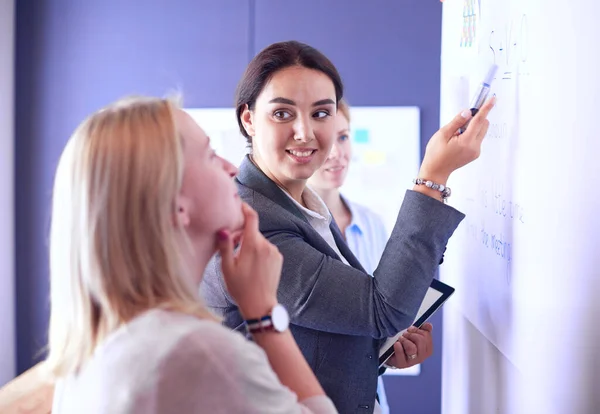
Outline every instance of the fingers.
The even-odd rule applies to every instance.
[[[431,334],[433,327],[430,323],[422,324],[421,329],[414,327],[410,327],[399,339],[394,345],[394,355],[389,359],[387,364],[399,368],[406,368],[422,362],[430,356],[433,351],[432,338]]]
[[[431,333],[433,329],[433,325],[431,323],[427,322],[428,323],[424,323],[420,328],[422,330],[424,330],[430,333]]]
[[[495,105],[496,101],[496,97],[494,96],[483,104],[474,117],[471,114],[471,110],[468,109],[464,110],[459,114],[455,116],[453,120],[440,129],[448,139],[456,135],[458,130],[466,124],[470,119],[471,121],[466,131],[472,131],[475,137],[479,136],[479,133],[483,126],[485,121],[491,110]],[[487,126],[486,131],[487,133]]]
[[[232,239],[234,248],[239,244],[241,243],[243,234],[243,228],[238,230],[237,230],[230,233],[230,238]]]
[[[485,136],[489,127],[489,122],[487,118],[491,110],[494,106],[496,101],[496,97],[492,97],[492,98],[485,102],[473,119],[469,125],[467,131],[471,130],[471,132],[476,140],[481,141]]]
[[[269,245],[272,252],[271,254],[273,257],[273,259],[281,269],[283,262],[283,256],[279,250],[276,246],[267,241]]]
[[[408,358],[409,361],[416,358],[413,357],[419,355],[419,349],[417,345],[417,342],[410,339],[410,340],[406,337],[407,333],[406,333],[398,340],[401,342],[404,349],[405,353]]]
[[[260,235],[259,228],[258,214],[246,203],[242,203],[242,212],[244,216],[244,223],[243,236],[242,236],[245,241],[251,240],[255,240],[258,235]]]
[[[417,348],[419,357],[423,359],[427,358],[432,354],[433,350],[433,343],[431,334],[432,326],[431,324],[427,324],[427,326],[423,325],[423,329],[419,329],[415,327],[409,328],[407,332],[403,334],[404,338],[412,342]]]
[[[478,119],[486,119],[488,116],[490,112],[495,105],[496,101],[496,97],[494,95],[493,97],[487,100],[482,106],[474,118],[474,122]]]
[[[389,359],[388,365],[398,368],[404,368],[410,365],[407,360],[407,356],[402,344],[399,340],[394,345],[394,355]]]
[[[475,139],[478,141],[482,141],[487,134],[490,122],[486,119],[482,121],[482,126],[479,130],[477,134]]]
[[[464,109],[460,114],[456,115],[454,119],[440,129],[443,133],[448,139],[455,135],[459,129],[465,125],[472,117],[470,109]]]
[[[232,271],[234,266],[233,241],[229,234],[226,230],[222,230],[217,233],[217,247],[221,256],[221,266],[224,274],[228,275]]]

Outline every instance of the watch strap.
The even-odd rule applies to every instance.
[[[246,328],[249,333],[265,332],[270,331],[282,332],[288,329],[289,321],[289,316],[286,309],[280,303],[273,307],[273,308],[269,314],[257,319],[249,319],[244,321]]]
[[[250,319],[243,321],[248,325],[255,325],[267,320],[271,320],[271,315],[266,315],[259,319]]]
[[[257,333],[261,333],[266,332],[275,331],[275,328],[271,320],[268,321],[264,321],[264,322],[252,325],[247,325],[247,328],[248,332],[252,334]]]

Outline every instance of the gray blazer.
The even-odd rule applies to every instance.
[[[300,348],[328,396],[332,399],[340,413],[372,413],[376,395],[378,368],[378,351],[383,339],[392,336],[411,325],[427,290],[436,272],[447,242],[464,217],[462,213],[436,200],[414,191],[407,192],[390,239],[373,277],[369,276],[349,249],[336,224],[332,220],[331,228],[337,246],[351,266],[346,265],[327,243],[312,227],[301,212],[283,191],[246,157],[242,163],[236,180],[241,198],[259,213],[260,230],[267,239],[278,247],[284,258],[283,268],[278,293],[278,300],[288,309],[291,319],[291,330]],[[243,320],[234,301],[225,289],[220,267],[220,260],[217,255],[208,265],[200,290],[209,307],[224,317],[224,323],[231,328],[243,331]]]

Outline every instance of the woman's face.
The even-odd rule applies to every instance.
[[[177,128],[183,139],[184,169],[182,186],[177,200],[178,216],[189,233],[213,236],[220,230],[228,230],[232,232],[240,229],[243,224],[242,204],[235,184],[232,178],[237,174],[237,169],[230,163],[217,155],[211,147],[209,138],[196,122],[184,111],[178,110],[175,116]]]
[[[252,138],[252,146],[253,158],[266,175],[285,188],[305,183],[325,161],[331,149],[334,137],[336,106],[336,94],[333,82],[326,74],[316,70],[296,66],[277,71],[265,86],[258,97],[253,111],[245,110],[242,114],[242,121],[247,132]]]
[[[342,186],[346,178],[351,157],[351,145],[349,137],[350,132],[348,119],[339,111],[335,119],[335,140],[330,153],[322,167],[316,171],[309,181],[310,186],[317,189],[328,190],[336,189]]]

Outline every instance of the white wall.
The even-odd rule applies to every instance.
[[[15,54],[15,5],[14,0],[0,0],[0,339],[0,387],[14,377],[16,369],[15,338],[15,263],[14,256],[15,252],[14,243],[14,76]]]
[[[499,100],[489,117],[491,127],[483,144],[481,158],[452,176],[448,184],[454,192],[449,202],[468,216],[451,239],[441,271],[442,279],[457,289],[445,309],[443,371],[444,414],[600,414],[598,339],[600,335],[600,251],[598,243],[600,194],[595,186],[600,176],[598,125],[600,53],[598,48],[600,3],[593,0],[446,0],[443,7],[441,94],[441,121],[445,123],[466,105],[491,62],[500,67],[492,88]],[[460,42],[465,33],[473,39]]]

